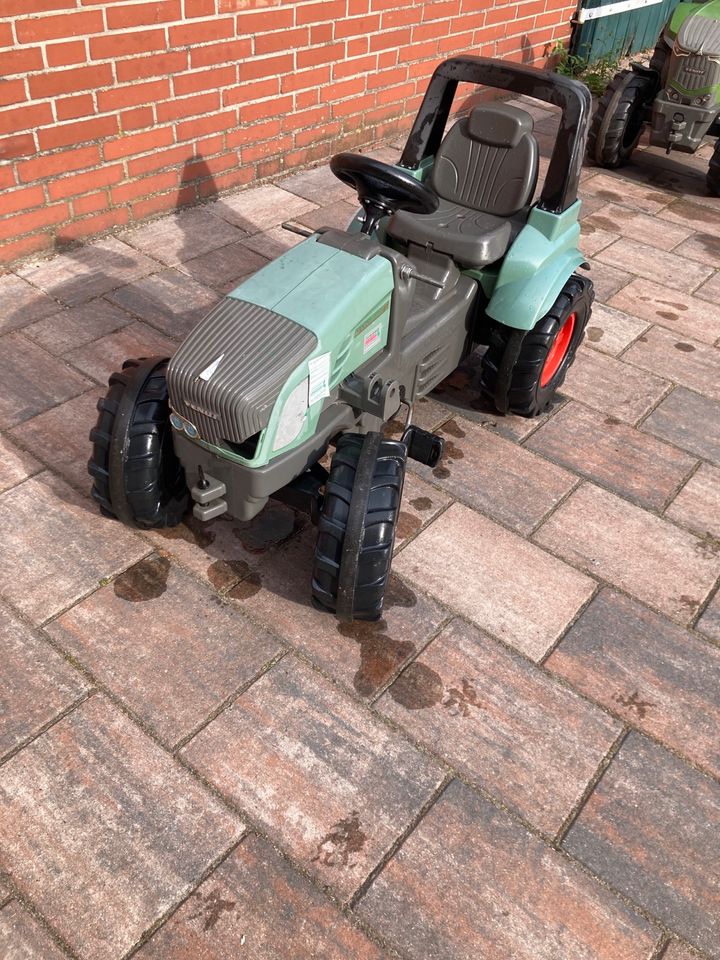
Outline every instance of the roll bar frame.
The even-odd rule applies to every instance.
[[[562,114],[556,141],[538,205],[543,210],[559,215],[576,201],[579,180],[589,127],[592,103],[589,89],[578,81],[562,75],[506,61],[465,55],[451,58],[440,64],[434,72],[401,156],[399,165],[416,170],[424,158],[435,155],[440,145],[459,83],[463,82],[491,87],[529,96],[560,107]]]

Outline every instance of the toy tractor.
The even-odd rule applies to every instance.
[[[482,362],[481,387],[499,410],[533,417],[548,408],[575,355],[591,311],[592,283],[574,272],[580,265],[577,187],[590,115],[590,95],[576,80],[509,63],[461,55],[443,63],[436,69],[397,167],[347,152],[332,157],[331,171],[357,191],[364,215],[346,230],[301,231],[306,238],[225,296],[168,360],[156,357],[129,361],[112,377],[91,436],[93,495],[105,515],[144,529],[178,524],[192,502],[194,516],[204,522],[224,515],[250,521],[271,498],[308,511],[319,528],[310,589],[315,604],[344,620],[380,618],[388,580],[407,457],[434,467],[442,454],[442,439],[412,424],[413,404],[446,378],[478,343],[488,345]],[[477,106],[444,133],[459,82],[484,85],[538,98],[562,107],[562,122],[539,201],[532,204],[538,176],[538,147],[529,113],[501,102]],[[401,440],[385,439],[383,426],[406,411],[406,426]],[[328,474],[318,463],[331,445],[335,447]]]
[[[720,0],[680,2],[662,33],[648,66],[635,63],[614,77],[600,101],[592,121],[588,144],[588,158],[603,167],[616,168],[626,163],[637,146],[646,124],[650,123],[650,145],[692,154],[699,148],[705,136],[720,137]],[[712,194],[720,196],[720,139],[708,164],[707,187]]]

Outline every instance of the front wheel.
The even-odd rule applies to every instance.
[[[371,432],[366,435],[346,434],[339,439],[328,476],[320,515],[312,579],[312,594],[315,605],[334,613],[342,621],[379,619],[382,613],[385,592],[389,578],[396,527],[403,487],[407,449],[402,442],[383,439],[382,434]]]
[[[533,329],[527,332],[496,324],[491,331],[490,343],[482,361],[480,386],[483,391],[491,397],[497,409],[503,413],[512,413],[532,418],[547,410],[563,382],[583,337],[591,312],[594,296],[592,281],[574,274],[566,284],[548,313],[538,321]]]
[[[720,138],[716,142],[713,154],[709,162],[709,166],[706,178],[707,187],[709,192],[716,196],[720,196]]]
[[[613,78],[599,102],[590,127],[587,150],[588,158],[597,165],[607,168],[617,168],[628,162],[640,139],[645,121],[648,107],[656,93],[658,81],[652,77],[629,70],[620,72]]]
[[[158,357],[125,361],[120,372],[111,375],[107,394],[98,401],[98,420],[90,434],[93,450],[87,468],[94,481],[91,494],[105,516],[116,518],[127,525],[146,529],[176,526],[188,508],[189,498],[183,469],[174,451],[169,420],[169,402],[166,378],[167,359]]]

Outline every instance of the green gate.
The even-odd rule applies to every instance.
[[[592,63],[604,57],[619,58],[654,46],[662,28],[671,15],[679,0],[581,0],[577,15],[571,50],[573,54]]]

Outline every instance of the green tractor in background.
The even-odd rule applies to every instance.
[[[616,168],[626,163],[639,142],[646,123],[650,124],[650,145],[692,154],[701,146],[704,136],[720,137],[720,0],[693,0],[680,3],[663,30],[648,66],[635,63],[614,77],[598,104],[592,123],[588,143],[588,158],[605,168]],[[708,164],[707,187],[712,194],[720,197],[720,139]]]

